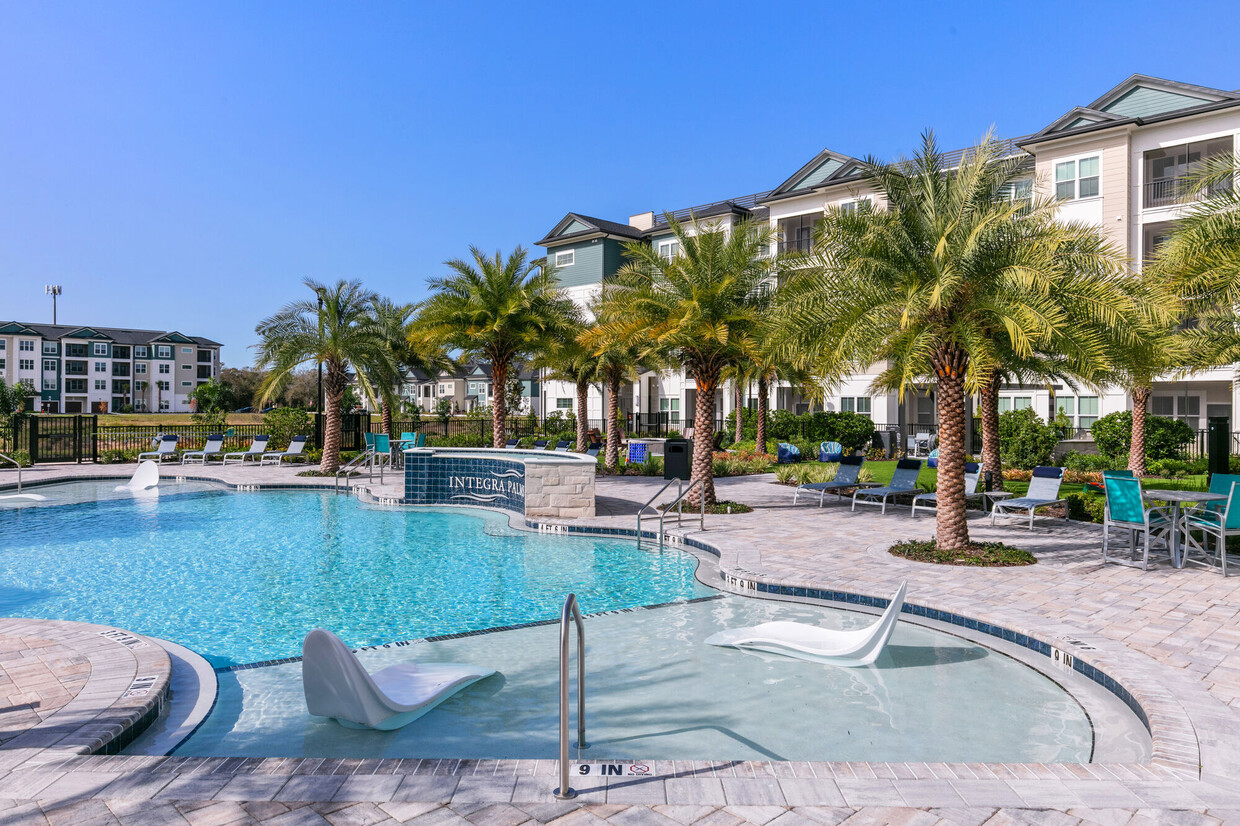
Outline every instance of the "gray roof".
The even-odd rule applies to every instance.
[[[571,212],[561,219],[544,238],[537,242],[538,246],[547,246],[551,243],[560,242],[584,237],[598,233],[622,237],[627,239],[638,240],[643,237],[643,232],[627,224],[623,224],[578,213]],[[568,225],[574,221],[584,224],[588,229],[565,234],[558,234],[562,228]]]
[[[204,337],[190,336],[174,331],[164,331],[106,327],[87,325],[57,325],[15,321],[0,323],[0,327],[10,324],[17,325],[27,328],[45,339],[56,340],[72,336],[76,333],[91,331],[99,336],[83,335],[84,338],[102,337],[122,345],[139,345],[150,344],[170,336],[181,336],[198,345],[209,347],[222,347],[221,343]]]

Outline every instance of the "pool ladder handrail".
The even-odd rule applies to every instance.
[[[575,625],[577,633],[577,749],[588,748],[585,732],[585,638],[583,620],[575,594],[570,593],[566,598],[562,611],[560,623],[559,654],[560,683],[559,700],[559,766],[560,784],[553,792],[557,799],[566,800],[574,798],[577,793],[569,786],[569,696],[570,618]]]
[[[3,459],[13,463],[17,470],[17,492],[20,493],[22,486],[22,479],[21,474],[22,468],[21,463],[11,457],[4,454],[0,454],[0,459]]]
[[[335,474],[334,484],[336,493],[339,489],[340,478],[342,474],[346,474],[355,467],[358,463],[369,464],[370,472],[370,480],[373,481],[374,471],[373,448],[367,448],[360,454],[343,466],[339,468]],[[346,492],[350,489],[351,485],[346,475]],[[382,481],[382,469],[381,471],[381,483]]]
[[[692,480],[687,488],[683,487],[683,479],[677,478],[668,481],[644,504],[639,508],[637,519],[637,541],[640,548],[642,541],[642,520],[658,518],[659,524],[657,535],[659,551],[663,549],[665,536],[664,529],[666,518],[673,508],[677,509],[677,527],[683,527],[683,501],[695,488],[700,486],[704,489],[704,480]],[[677,490],[676,497],[661,510],[652,505],[671,485],[676,482]],[[705,531],[704,524],[705,503],[703,495],[700,499],[699,530]],[[644,513],[649,508],[653,513]]]

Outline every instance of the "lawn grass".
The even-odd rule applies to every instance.
[[[192,414],[180,413],[172,414],[143,413],[125,414],[110,413],[98,415],[97,419],[100,426],[165,426],[186,425],[192,423]],[[252,424],[261,424],[263,420],[263,415],[259,413],[230,413],[227,417],[227,423],[231,425]]]

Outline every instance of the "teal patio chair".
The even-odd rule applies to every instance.
[[[376,460],[381,464],[385,463],[390,466],[392,461],[391,446],[388,434],[373,434],[373,444]]]
[[[1103,563],[1112,562],[1148,570],[1148,566],[1151,543],[1155,538],[1161,539],[1170,559],[1171,548],[1170,533],[1174,526],[1170,514],[1170,509],[1165,507],[1145,508],[1141,483],[1137,478],[1113,475],[1103,475],[1107,498],[1107,506],[1104,513],[1103,536]],[[1124,559],[1113,556],[1110,549],[1111,533],[1115,529],[1128,531],[1129,559]],[[1139,562],[1134,559],[1137,552],[1137,535],[1143,536],[1142,555]]]
[[[1215,503],[1223,506],[1221,511],[1204,507],[1190,508],[1182,514],[1182,553],[1185,564],[1190,561],[1200,564],[1218,565],[1226,578],[1228,557],[1227,538],[1240,535],[1240,477],[1228,474],[1216,474],[1211,481],[1222,476],[1229,476],[1233,479],[1225,502]],[[1204,562],[1189,557],[1190,546],[1194,546],[1201,550],[1205,556]],[[1192,538],[1192,531],[1201,531],[1203,540],[1200,545]],[[1209,549],[1209,539],[1212,535],[1216,540],[1215,552],[1211,553]]]

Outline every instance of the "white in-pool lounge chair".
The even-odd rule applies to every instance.
[[[968,462],[965,466],[965,496],[966,504],[971,499],[976,498],[980,500],[984,494],[977,489],[983,472],[983,466],[976,463]],[[937,508],[937,494],[932,492],[916,495],[913,500],[911,514],[915,519],[918,509],[935,512]]]
[[[147,490],[158,486],[160,479],[159,467],[156,462],[149,460],[140,462],[130,481],[125,484],[115,487],[113,491],[129,491],[134,492]]]
[[[895,628],[905,598],[906,582],[902,582],[879,620],[866,628],[853,630],[837,630],[793,622],[770,622],[751,627],[721,631],[707,638],[707,645],[728,646],[777,654],[820,663],[851,667],[872,664],[882,652]]]
[[[303,452],[308,438],[302,435],[292,437],[287,450],[280,452],[271,452],[263,454],[260,460],[260,466],[269,463],[280,464],[286,459],[292,462],[298,460],[308,463],[308,455]]]
[[[266,450],[266,446],[269,440],[269,436],[265,434],[261,434],[254,437],[250,446],[246,451],[242,451],[226,453],[223,458],[223,464],[227,465],[230,459],[234,458],[243,464],[247,458],[260,463],[263,456]]]
[[[210,434],[207,438],[204,449],[195,451],[187,451],[182,454],[181,464],[196,463],[205,464],[213,457],[218,456],[222,458],[224,453],[223,448],[224,434]]]
[[[180,436],[173,434],[164,434],[159,437],[157,449],[153,451],[143,452],[138,455],[138,461],[141,462],[145,458],[149,457],[153,458],[156,462],[161,463],[166,458],[175,458],[176,447]]]
[[[864,460],[864,456],[846,456],[841,458],[834,479],[829,482],[809,483],[798,486],[794,493],[794,505],[796,504],[802,490],[808,493],[816,492],[820,493],[820,508],[824,504],[825,492],[835,492],[838,499],[842,499],[843,491],[850,489],[877,486],[873,483],[858,482],[858,476]]]
[[[884,516],[888,498],[903,494],[922,492],[922,489],[916,483],[923,464],[921,460],[903,459],[898,462],[891,481],[888,486],[859,489],[853,495],[851,510],[855,511],[856,504],[881,505],[881,512]]]
[[[389,730],[400,728],[428,712],[451,695],[496,672],[462,664],[396,664],[370,675],[340,638],[324,629],[315,629],[308,634],[303,643],[303,685],[308,711],[313,715],[333,718],[347,728]]]
[[[996,516],[1028,518],[1029,530],[1033,530],[1034,513],[1037,508],[1048,506],[1065,504],[1064,500],[1058,497],[1063,475],[1063,468],[1038,466],[1033,471],[1029,486],[1025,496],[996,502],[990,514],[990,525],[994,525]],[[1067,515],[1065,506],[1065,520]]]

